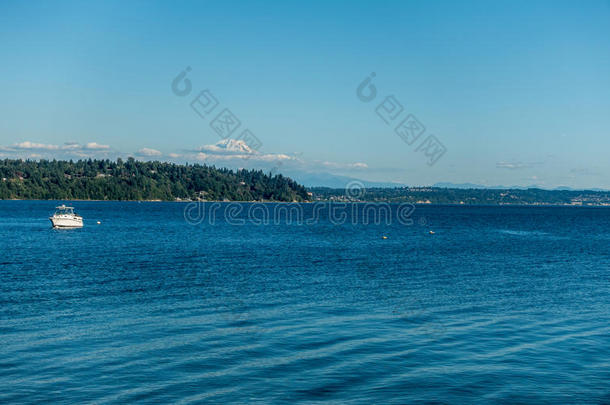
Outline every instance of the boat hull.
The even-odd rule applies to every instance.
[[[79,228],[83,227],[83,223],[82,218],[71,218],[53,217],[49,217],[50,220],[54,228]]]

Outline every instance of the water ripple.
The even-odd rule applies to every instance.
[[[203,403],[319,403],[475,403],[610,403],[610,245],[606,244],[610,227],[610,209],[512,208],[509,216],[499,207],[417,207],[437,231],[433,238],[423,228],[392,225],[338,226],[322,221],[312,227],[280,225],[236,227],[221,223],[193,228],[181,219],[181,204],[79,203],[84,218],[99,218],[104,226],[87,226],[78,232],[54,232],[47,228],[47,202],[0,202],[10,214],[0,218],[0,237],[10,255],[0,260],[0,384],[10,388],[0,392],[0,403],[59,402],[110,403],[142,402]]]

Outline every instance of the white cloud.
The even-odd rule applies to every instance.
[[[107,145],[103,145],[95,142],[90,142],[83,145],[73,142],[67,142],[61,146],[52,144],[47,144],[39,143],[28,141],[17,143],[10,147],[2,147],[2,149],[7,150],[27,150],[50,151],[55,151],[60,150],[64,151],[79,150],[105,150],[111,148]]]
[[[59,149],[59,146],[55,145],[38,143],[34,143],[29,141],[23,141],[25,142],[18,143],[14,145],[15,150],[16,149],[23,150],[55,150]]]
[[[174,152],[165,154],[158,150],[146,147],[141,148],[132,155],[142,159],[151,159],[164,158],[170,160],[195,160],[210,164],[229,167],[246,167],[266,170],[273,167],[288,171],[293,170],[317,171],[323,169],[337,173],[358,170],[366,170],[370,167],[364,162],[342,163],[327,161],[319,161],[303,159],[302,153],[264,153],[251,146],[243,140],[227,139],[208,145],[204,145],[196,149]],[[114,158],[124,155],[108,145],[92,142],[83,143],[69,142],[59,145],[38,143],[30,141],[24,141],[10,146],[0,146],[0,150],[4,155],[17,158],[64,159]]]
[[[81,145],[77,143],[73,142],[66,142],[62,147],[63,150],[76,150],[81,149]]]
[[[265,153],[252,149],[244,141],[240,140],[226,139],[211,145],[204,145],[197,149],[189,151],[183,157],[194,159],[209,164],[213,164],[217,163],[221,165],[257,168],[266,169],[272,167],[276,168],[280,167],[284,170],[318,170],[322,168],[333,171],[341,172],[357,170],[364,170],[368,169],[368,165],[362,162],[346,163],[340,163],[328,161],[308,161],[302,158],[302,154],[272,153]]]
[[[360,162],[350,163],[341,163],[325,161],[320,163],[322,164],[321,165],[328,168],[335,169],[368,169],[368,165],[365,163]]]
[[[199,152],[195,155],[198,160],[211,162],[222,161],[226,162],[233,161],[237,161],[264,162],[292,161],[296,161],[295,158],[285,154],[258,154],[254,155],[244,154],[236,154],[228,155],[218,154],[214,154]]]
[[[136,153],[138,156],[149,157],[160,156],[163,154],[159,151],[154,149],[148,148],[142,148]]]
[[[91,143],[87,143],[83,148],[83,149],[94,150],[103,150],[111,148],[107,145],[99,144],[95,142],[89,142]]]
[[[91,142],[81,144],[74,142],[67,142],[62,145],[48,144],[40,143],[29,141],[22,141],[9,146],[0,146],[1,150],[14,157],[43,158],[52,158],[67,159],[76,157],[81,158],[88,158],[102,156],[107,157],[107,153],[112,151],[110,146]],[[33,152],[28,155],[27,152]]]
[[[523,162],[497,162],[496,164],[496,168],[513,170],[522,169],[532,168],[535,166],[543,164],[540,162],[533,162],[529,163]]]
[[[296,157],[281,153],[276,154],[270,153],[261,153],[251,148],[243,140],[226,139],[211,145],[205,145],[193,151],[197,160],[204,161],[211,163],[216,162],[230,162],[234,161],[265,162],[291,161],[297,161]]]

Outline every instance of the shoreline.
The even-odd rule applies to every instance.
[[[392,205],[409,204],[418,207],[432,206],[439,207],[530,207],[583,208],[610,208],[610,204],[600,205],[554,204],[540,203],[530,204],[474,204],[444,203],[439,204],[431,203],[388,202],[386,201],[332,201],[326,200],[293,202],[283,201],[251,201],[239,200],[231,201],[217,200],[195,201],[188,201],[184,200],[180,201],[162,200],[104,200],[88,199],[84,200],[80,199],[51,199],[47,200],[39,199],[0,199],[0,202],[7,201],[17,201],[80,202],[111,202],[150,203],[228,203],[277,204],[304,204],[327,203],[350,204],[388,204]]]

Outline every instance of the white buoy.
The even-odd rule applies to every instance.
[[[101,222],[99,221],[97,221],[97,224],[101,224]]]

